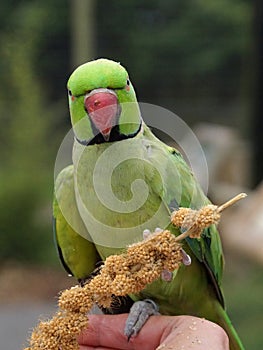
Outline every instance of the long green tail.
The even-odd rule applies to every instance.
[[[220,313],[219,317],[219,321],[215,323],[217,323],[225,330],[228,335],[230,344],[230,350],[245,350],[245,349],[241,341],[226,312],[223,308],[220,308],[219,313]]]

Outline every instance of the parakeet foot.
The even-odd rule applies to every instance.
[[[128,339],[129,340],[132,336],[136,336],[137,334],[141,329],[149,317],[150,316],[159,314],[158,312],[158,308],[157,304],[150,299],[146,299],[142,301],[138,301],[134,303],[130,310],[129,315],[126,321],[124,332]]]

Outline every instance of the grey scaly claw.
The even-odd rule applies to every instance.
[[[151,232],[149,229],[145,229],[143,232],[143,239],[145,240],[154,235],[159,233],[163,231],[164,230],[158,227],[156,227],[154,231],[155,232]]]
[[[151,236],[152,234],[150,230],[149,229],[145,229],[143,232],[143,239],[145,240]]]
[[[146,299],[144,300],[135,302],[131,308],[125,325],[124,333],[127,337],[129,341],[132,336],[136,336],[137,334],[150,316],[159,314],[157,304],[150,299]]]
[[[163,270],[161,274],[161,279],[166,282],[171,282],[173,278],[173,274],[172,272],[167,270]]]
[[[191,265],[191,257],[181,248],[182,261],[185,266],[187,266]]]

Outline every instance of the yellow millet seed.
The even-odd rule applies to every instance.
[[[213,224],[218,224],[220,219],[220,214],[217,210],[218,207],[214,205],[207,205],[199,210],[198,212],[197,219],[197,225],[201,227],[199,228],[205,228]]]
[[[108,278],[108,276],[105,276],[104,272],[100,273],[102,274],[96,276],[90,281],[88,285],[91,290],[93,290],[93,293],[100,294],[100,295],[107,294],[110,289],[111,284],[113,279],[112,278]]]
[[[106,308],[110,308],[112,304],[112,299],[113,297],[111,293],[110,295],[100,296],[96,301],[97,304],[101,307]]]
[[[180,210],[175,210],[171,215],[171,221],[174,225],[178,227],[182,227],[184,223],[186,217],[189,216],[189,215],[192,210],[193,209],[187,208],[182,207],[178,209]]]
[[[86,313],[94,303],[107,308],[111,307],[114,295],[121,296],[138,293],[142,290],[150,283],[159,278],[164,269],[172,271],[178,267],[182,259],[180,252],[181,245],[176,241],[176,237],[166,230],[157,234],[155,233],[145,241],[133,245],[128,248],[126,253],[109,257],[101,268],[98,275],[96,276],[82,287],[76,286],[63,292],[59,299],[59,306],[61,311],[56,314],[49,322],[41,322],[38,327],[34,330],[31,337],[29,350],[76,350],[79,348],[75,337],[88,325],[88,319]]]
[[[194,238],[199,238],[205,228],[206,228],[213,224],[218,224],[220,219],[220,214],[217,206],[210,204],[203,207],[199,210],[193,210],[189,208],[180,208],[179,210],[175,211],[171,214],[171,220],[174,225],[188,231],[190,229],[189,237]]]
[[[92,294],[89,288],[85,288],[80,286],[76,286],[64,291],[61,295],[59,299],[59,305],[60,309],[74,312],[87,313],[91,308],[93,304]]]
[[[37,328],[33,332],[30,341],[30,350],[49,350],[66,349],[75,350],[79,349],[76,337],[83,329],[87,327],[88,321],[86,315],[77,313],[67,312],[58,312],[50,321],[46,322],[40,322]]]

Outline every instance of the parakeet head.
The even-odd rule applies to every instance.
[[[84,144],[92,144],[116,141],[132,137],[139,132],[141,125],[141,116],[134,89],[129,79],[126,69],[116,62],[106,59],[99,59],[84,64],[80,66],[73,72],[68,81],[69,105],[72,125],[77,139]]]

